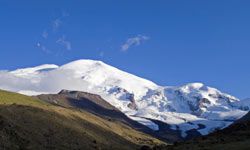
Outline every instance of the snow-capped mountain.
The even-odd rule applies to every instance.
[[[163,122],[171,126],[171,129],[180,131],[184,138],[189,130],[196,129],[200,134],[205,135],[215,130],[226,127],[236,120],[245,115],[249,109],[250,100],[241,101],[233,96],[225,94],[214,88],[206,86],[201,83],[192,83],[182,86],[171,87],[169,86],[160,86],[150,81],[122,71],[106,64],[100,61],[88,60],[78,60],[59,67],[56,65],[44,65],[32,68],[20,69],[13,71],[4,71],[0,72],[0,88],[29,95],[36,95],[46,93],[57,93],[63,89],[82,91],[100,95],[108,102],[112,105],[116,107],[132,119],[137,121],[155,130],[159,129],[158,125],[153,121],[155,120]]]
[[[248,99],[245,99],[238,101],[233,104],[234,107],[239,108],[246,111],[250,111],[250,98],[246,98]]]

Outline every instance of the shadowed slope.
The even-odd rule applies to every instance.
[[[70,108],[87,111],[91,113],[99,116],[106,119],[115,121],[119,121],[130,126],[135,129],[138,130],[149,133],[154,134],[154,131],[147,127],[129,118],[119,110],[104,100],[101,96],[94,94],[84,92],[63,90],[58,94],[53,94],[41,95],[37,96],[37,98],[43,101],[56,105],[68,108]]]
[[[0,91],[0,149],[67,149],[136,149],[143,145],[150,145],[161,144],[161,142],[147,135],[137,131],[119,122],[106,120],[85,111],[77,111],[61,107],[53,106],[44,102],[40,102],[39,100],[18,94],[2,91]]]
[[[249,146],[250,140],[250,113],[248,113],[248,114],[228,127],[222,130],[220,130],[211,134],[210,135],[194,139],[186,142],[180,143],[176,143],[175,145],[166,147],[162,149],[177,150],[188,150],[186,149],[195,150],[224,150],[249,150],[250,148],[250,144]]]

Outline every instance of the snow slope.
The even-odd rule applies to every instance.
[[[197,129],[201,134],[205,135],[219,128],[223,128],[231,124],[234,120],[238,119],[247,113],[244,108],[245,105],[249,106],[249,101],[243,102],[232,96],[225,94],[214,88],[206,86],[201,83],[191,83],[186,85],[173,87],[168,86],[166,87],[157,85],[150,81],[122,71],[106,64],[100,61],[88,60],[78,60],[59,67],[56,65],[44,65],[32,68],[20,69],[13,71],[4,71],[0,72],[0,88],[29,95],[35,95],[43,93],[57,93],[63,89],[83,91],[101,95],[105,100],[119,109],[132,119],[137,121],[155,130],[158,130],[158,125],[148,119],[158,120],[171,125],[172,129],[181,131],[183,138],[187,135],[186,131],[193,129]]]
[[[246,98],[248,99],[244,99],[240,101],[235,102],[233,105],[234,107],[239,108],[243,110],[250,111],[250,98]]]

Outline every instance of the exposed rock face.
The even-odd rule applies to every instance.
[[[118,86],[115,87],[110,89],[109,92],[111,94],[112,94],[118,98],[125,101],[129,101],[130,103],[126,106],[129,108],[133,110],[137,110],[137,107],[134,94],[131,93],[127,91],[127,90],[120,87],[116,87]]]
[[[137,110],[137,106],[134,99],[131,99],[131,103],[128,104],[128,107],[133,110]]]

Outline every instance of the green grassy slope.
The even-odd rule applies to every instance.
[[[45,102],[38,99],[36,99],[32,97],[27,96],[15,93],[5,91],[1,90],[0,91],[0,104],[3,105],[16,104],[20,105],[24,105],[41,106],[48,105],[48,103],[45,103]]]
[[[18,149],[33,149],[37,150],[42,149],[66,149],[64,150],[73,149],[137,149],[144,145],[164,144],[162,142],[143,133],[137,131],[119,122],[111,121],[104,119],[84,111],[78,111],[51,105],[33,98],[26,96],[4,91],[0,91],[0,149],[9,149],[13,150]]]

